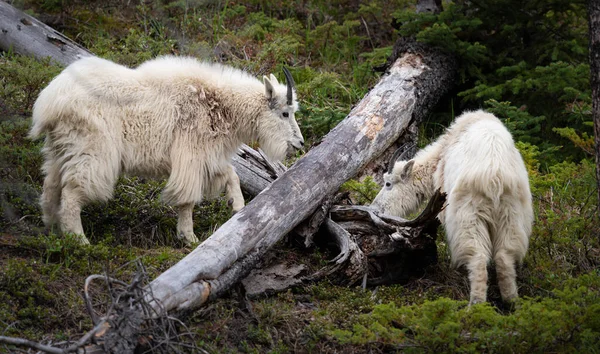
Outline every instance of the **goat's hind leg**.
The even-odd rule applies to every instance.
[[[119,159],[117,151],[104,148],[101,141],[88,136],[86,149],[71,149],[76,152],[63,163],[61,179],[62,183],[61,204],[59,213],[60,217],[61,231],[78,235],[82,244],[90,244],[85,236],[81,220],[81,210],[85,203],[92,201],[105,201],[111,198],[119,173]]]
[[[62,190],[61,183],[60,164],[55,160],[49,157],[45,163],[44,168],[46,175],[43,185],[43,191],[40,200],[43,216],[43,221],[46,227],[49,228],[59,222],[59,212],[61,201],[61,194]]]
[[[510,253],[505,250],[497,250],[494,257],[495,266],[498,280],[498,284],[503,302],[509,302],[517,298],[518,294],[516,280],[516,271],[515,266],[516,262],[515,257],[510,255]]]
[[[467,267],[469,272],[470,290],[470,305],[485,302],[487,298],[488,280],[487,263],[488,265],[488,257],[480,253],[476,253],[468,260]]]
[[[523,260],[528,248],[529,238],[526,226],[529,221],[528,216],[518,212],[524,208],[515,201],[507,197],[505,200],[505,207],[501,212],[501,216],[497,219],[501,221],[496,228],[494,240],[494,260],[498,281],[499,288],[503,301],[510,302],[518,297],[518,291],[516,279],[516,265]],[[513,204],[509,203],[513,201]]]
[[[487,298],[488,278],[487,265],[491,258],[491,244],[489,231],[487,225],[484,221],[477,217],[477,210],[471,207],[469,203],[459,203],[455,202],[450,205],[445,217],[448,241],[452,258],[452,263],[456,265],[460,265],[464,264],[468,270],[470,286],[470,304],[485,302]],[[451,208],[458,205],[458,207]]]
[[[89,241],[86,237],[83,230],[81,219],[81,211],[83,204],[84,195],[81,186],[77,183],[73,181],[65,184],[62,190],[61,197],[61,204],[59,213],[60,217],[60,227],[62,232],[75,234],[79,237],[81,244],[88,245]]]

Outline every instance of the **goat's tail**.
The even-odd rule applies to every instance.
[[[62,114],[65,108],[67,95],[66,88],[74,85],[69,85],[68,78],[63,71],[47,87],[42,90],[33,107],[32,122],[32,126],[29,133],[29,137],[32,139],[37,139],[44,133],[50,130],[54,124]]]

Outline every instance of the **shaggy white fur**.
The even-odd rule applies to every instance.
[[[444,135],[417,153],[412,160],[395,162],[392,173],[384,175],[385,184],[371,205],[388,214],[404,216],[414,211],[439,188],[447,194],[447,207],[439,216],[445,228],[453,267],[464,265],[468,268],[471,287],[470,302],[474,303],[486,301],[488,275],[486,266],[493,259],[495,264],[502,298],[507,301],[517,297],[515,262],[521,262],[527,251],[534,215],[527,171],[521,156],[515,146],[511,135],[498,118],[481,110],[466,113],[457,118]]]
[[[162,195],[165,202],[179,207],[178,235],[189,243],[199,241],[193,233],[192,212],[194,204],[206,197],[214,197],[225,189],[235,212],[245,206],[238,178],[229,161],[241,143],[257,140],[270,159],[281,160],[286,154],[302,147],[304,141],[294,115],[298,108],[293,83],[280,84],[274,76],[264,77],[262,82],[240,70],[218,64],[204,63],[192,58],[165,56],[144,63],[135,70],[95,57],[84,58],[70,65],[41,92],[33,108],[33,125],[30,132],[31,139],[46,133],[43,170],[46,175],[41,202],[45,222],[48,226],[58,221],[62,231],[81,235],[82,243],[87,243],[81,223],[80,212],[83,205],[93,200],[107,200],[111,198],[116,181],[121,173],[169,178]]]

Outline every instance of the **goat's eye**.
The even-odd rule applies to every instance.
[[[391,187],[391,182],[386,182],[385,185],[385,187]]]
[[[288,116],[289,118],[289,113],[288,112],[284,112],[282,113],[283,117],[287,118]]]

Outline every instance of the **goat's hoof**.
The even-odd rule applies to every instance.
[[[74,233],[68,232],[64,232],[62,233],[63,237],[66,236],[73,239],[73,240],[78,241],[81,246],[85,246],[90,245],[90,243],[86,236],[83,234]]]
[[[484,303],[487,302],[483,299],[475,298],[476,299],[471,299],[469,303],[469,307],[473,305],[480,304],[480,303]]]
[[[194,244],[199,242],[199,240],[194,233],[188,234],[181,232],[178,234],[178,238],[182,240],[186,246],[190,246]]]
[[[230,207],[232,210],[233,214],[237,213],[238,212],[245,206],[244,202],[235,201],[234,198],[230,198],[227,203],[228,207]]]
[[[518,299],[518,295],[514,294],[515,295],[505,296],[507,297],[502,297],[502,301],[505,302],[503,303],[510,307],[513,307],[515,303],[516,303]]]

